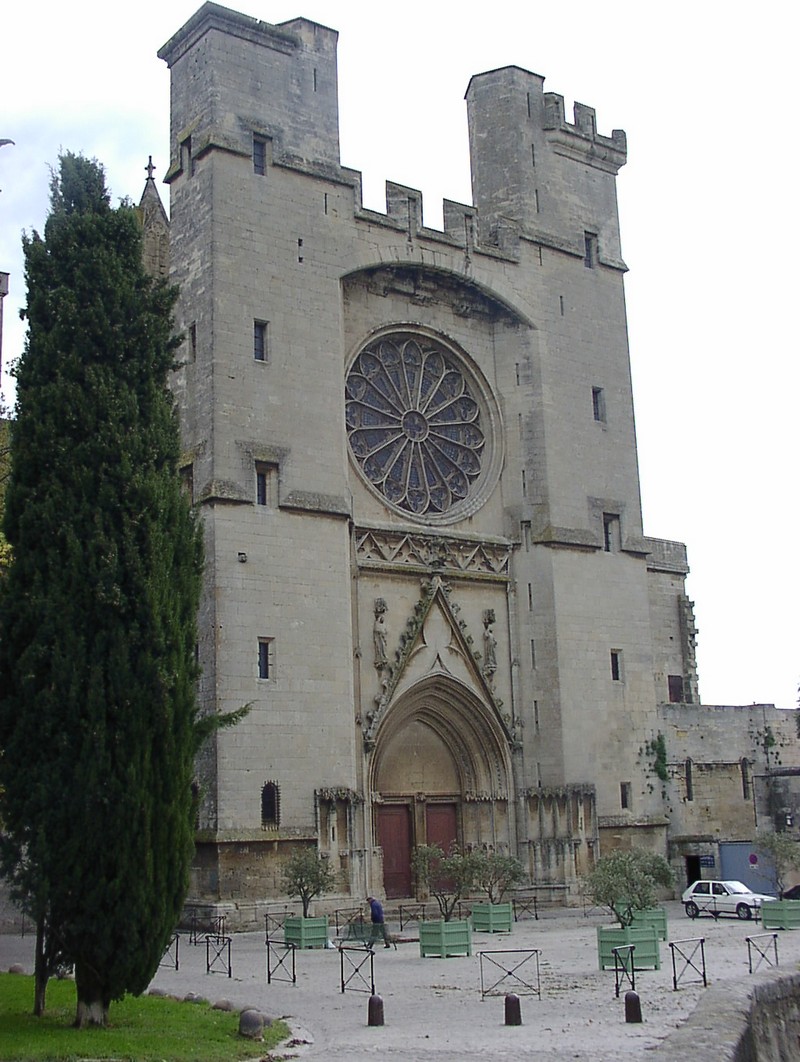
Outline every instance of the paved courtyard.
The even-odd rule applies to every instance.
[[[287,1019],[299,1044],[275,1052],[272,1057],[286,1057],[296,1051],[307,1058],[338,1062],[377,1058],[446,1062],[464,1059],[591,1059],[595,1062],[641,1058],[686,1019],[706,990],[691,969],[674,992],[670,947],[661,944],[662,969],[636,974],[644,1021],[640,1024],[625,1024],[623,997],[615,998],[615,973],[596,969],[596,926],[610,922],[599,913],[560,908],[541,912],[539,921],[523,919],[510,934],[474,934],[472,957],[422,958],[410,926],[396,949],[376,948],[374,963],[375,990],[384,999],[384,1027],[368,1026],[368,987],[355,974],[350,985],[365,990],[341,992],[341,957],[337,949],[296,952],[297,984],[278,981],[266,984],[266,951],[263,932],[236,934],[231,943],[231,978],[224,970],[224,953],[214,963],[215,972],[206,973],[206,943],[190,946],[188,934],[181,935],[178,970],[166,966],[158,971],[152,986],[181,997],[193,991],[213,1002],[225,998],[239,1007],[254,1006],[267,1015]],[[763,933],[760,924],[731,918],[687,920],[679,903],[667,903],[670,941],[704,936],[708,984],[749,979],[747,937]],[[0,937],[3,970],[15,961],[32,970],[33,938],[7,934]],[[780,933],[777,940],[780,970],[795,973],[800,965],[800,933]],[[524,959],[516,974],[498,985],[499,995],[481,998],[481,952],[517,949],[522,954],[483,956],[485,987]],[[504,1025],[504,991],[517,990],[521,998],[522,1026]],[[534,949],[539,949],[541,997],[523,994],[537,983]],[[772,939],[761,937],[753,944],[754,962],[758,961],[757,945],[772,955]],[[364,953],[346,953],[346,971],[352,972]],[[763,959],[756,977],[769,968]]]

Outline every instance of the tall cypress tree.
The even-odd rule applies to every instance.
[[[42,236],[25,237],[28,337],[17,370],[17,407],[12,429],[12,469],[6,497],[5,529],[14,555],[0,591],[0,815],[3,823],[2,870],[46,937],[51,952],[74,962],[78,1000],[76,1024],[105,1023],[110,1001],[146,988],[175,927],[186,892],[193,839],[193,759],[205,725],[197,718],[195,644],[202,561],[201,534],[179,485],[179,431],[167,380],[176,344],[171,322],[176,291],[147,277],[142,267],[140,225],[132,206],[111,207],[102,166],[77,155],[63,154],[51,185],[51,208]]]

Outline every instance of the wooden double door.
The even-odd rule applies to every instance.
[[[386,897],[390,899],[409,897],[413,895],[413,880],[411,868],[411,852],[415,843],[438,844],[445,854],[458,839],[458,805],[454,802],[427,803],[424,808],[424,817],[415,830],[414,807],[410,803],[379,805],[377,811],[377,840],[383,851],[384,885]],[[415,833],[421,832],[419,826],[423,825],[425,837],[415,841]]]

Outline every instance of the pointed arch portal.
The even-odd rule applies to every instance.
[[[482,702],[476,693],[451,676],[442,674],[422,681],[400,695],[385,713],[377,732],[370,767],[369,788],[373,795],[373,820],[375,841],[383,850],[384,886],[388,899],[412,896],[411,853],[416,844],[437,843],[446,851],[451,843],[509,845],[513,836],[508,795],[513,790],[508,742],[495,711]]]

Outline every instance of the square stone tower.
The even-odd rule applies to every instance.
[[[387,182],[385,214],[362,207],[359,174],[339,164],[336,32],[301,18],[274,27],[207,2],[159,52],[171,69],[171,253],[185,347],[174,381],[182,418],[186,477],[206,526],[206,590],[201,619],[202,705],[207,713],[252,706],[243,723],[218,735],[199,760],[202,805],[193,897],[240,912],[281,896],[279,868],[293,847],[310,844],[335,863],[343,895],[413,896],[410,855],[416,843],[475,845],[518,855],[534,882],[564,891],[591,865],[599,845],[643,844],[665,852],[667,820],[645,751],[659,732],[658,703],[697,701],[692,611],[684,592],[685,548],[643,537],[615,180],[627,154],[624,132],[599,133],[593,109],[577,104],[572,122],[539,76],[514,66],[475,76],[467,89],[474,205],[444,202],[444,232],[423,227],[420,192]]]

